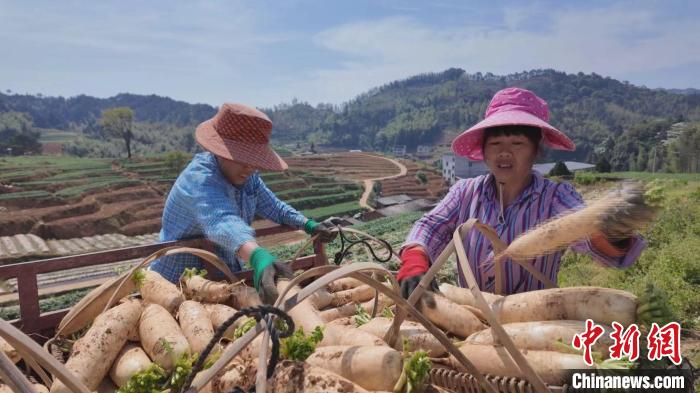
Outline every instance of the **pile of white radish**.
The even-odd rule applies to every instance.
[[[215,329],[235,313],[236,309],[231,306],[246,307],[260,305],[256,292],[245,286],[207,281],[194,271],[183,275],[181,289],[153,271],[140,271],[134,278],[141,297],[125,297],[118,304],[96,317],[90,327],[73,345],[70,355],[65,365],[89,390],[101,392],[137,392],[154,390],[174,389],[184,382],[194,361],[214,336]],[[69,392],[68,388],[58,380],[54,380],[50,392]],[[234,330],[241,324],[238,320],[224,336],[233,340]],[[214,360],[221,349],[217,344],[212,352],[210,359]]]
[[[425,392],[441,390],[429,384],[429,371],[435,362],[466,371],[435,337],[419,323],[407,319],[401,324],[396,342],[391,346],[383,340],[392,323],[394,302],[380,294],[374,311],[376,290],[358,280],[346,278],[331,283],[288,311],[298,331],[281,341],[281,359],[266,386],[269,392],[363,392],[370,391]],[[215,330],[241,308],[257,305],[261,303],[254,289],[244,285],[210,281],[193,272],[186,272],[178,287],[154,272],[146,271],[137,276],[139,295],[125,298],[95,319],[89,329],[75,343],[65,366],[93,392],[143,392],[143,385],[156,390],[176,390],[190,372],[193,362],[213,338]],[[602,325],[617,321],[625,325],[635,322],[638,300],[628,292],[587,287],[552,289],[507,296],[484,294],[497,319],[540,377],[548,384],[563,384],[567,369],[586,369],[582,356],[571,348],[572,338],[585,330],[585,320],[589,318]],[[418,309],[434,324],[459,343],[459,348],[481,372],[499,376],[524,377],[490,328],[469,290],[442,283],[433,308],[419,301]],[[247,391],[255,386],[259,352],[263,342],[263,335],[259,335],[200,391],[207,392],[228,392],[237,387]],[[241,319],[234,324],[214,348],[208,361],[213,363],[224,348],[256,324],[251,320]],[[607,331],[593,348],[597,362],[609,358]],[[50,392],[69,392],[61,382],[55,380]],[[280,293],[287,289],[288,281],[280,280],[277,287]],[[287,293],[287,298],[295,295],[301,288],[293,287]]]
[[[614,320],[626,326],[636,322],[638,301],[634,295],[620,290],[595,287],[570,287],[548,289],[504,296],[482,293],[502,327],[536,372],[548,384],[561,384],[565,382],[568,370],[592,368],[585,364],[582,354],[572,348],[573,337],[586,331],[585,320],[590,319],[604,328],[604,332],[592,348],[594,357],[599,364],[592,366],[618,367],[607,360],[612,341],[609,335],[613,328],[609,326]],[[490,327],[467,336],[459,350],[466,355],[481,372],[492,375],[525,378]],[[466,306],[476,307],[476,302],[470,290],[443,283],[439,288],[441,293],[456,303]],[[451,356],[447,363],[459,370],[467,371]],[[630,366],[624,362],[620,362],[619,367]]]
[[[435,338],[421,325],[408,321],[403,323],[400,330],[400,341],[406,341],[406,348],[392,349],[383,339],[391,324],[391,319],[378,317],[359,327],[354,314],[359,311],[364,315],[372,309],[374,290],[365,288],[360,281],[349,279],[340,279],[302,302],[288,312],[298,329],[295,335],[283,341],[281,352],[285,360],[278,365],[266,388],[273,392],[356,392],[381,391],[410,392],[440,392],[440,388],[429,385],[430,356],[444,356],[445,350]],[[228,365],[223,373],[214,379],[212,386],[213,392],[228,392],[236,386],[246,391],[255,386],[255,376],[257,369],[257,354],[261,341],[256,339],[244,352]],[[380,297],[380,313],[392,303],[389,299]],[[281,294],[287,288],[288,282],[281,279],[278,283],[278,290]],[[300,291],[295,287],[287,292],[286,298],[292,297]],[[302,332],[314,332],[306,338]],[[332,312],[336,319],[327,318]]]

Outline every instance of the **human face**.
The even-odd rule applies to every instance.
[[[218,157],[217,158],[220,169],[224,175],[233,185],[238,186],[244,185],[249,176],[255,172],[258,169],[254,166]]]
[[[524,135],[501,135],[497,136],[489,137],[484,146],[484,161],[491,172],[499,183],[518,183],[528,178],[530,174],[536,157],[537,149],[535,145]]]

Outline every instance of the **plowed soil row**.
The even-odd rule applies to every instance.
[[[405,194],[415,198],[423,198],[436,200],[445,195],[449,187],[447,183],[442,178],[439,172],[431,168],[423,168],[410,161],[402,161],[407,168],[407,173],[403,176],[393,178],[381,181],[381,196],[388,196]],[[417,174],[420,170],[425,176],[427,182],[423,183],[418,179]]]

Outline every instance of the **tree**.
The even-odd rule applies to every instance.
[[[595,167],[596,171],[600,173],[607,173],[611,172],[612,168],[612,167],[609,161],[603,156],[596,162]]]
[[[550,170],[549,175],[552,176],[573,176],[573,174],[567,167],[563,161],[558,161],[552,169]]]
[[[117,108],[114,108],[103,111],[100,120],[100,124],[106,135],[124,139],[128,158],[131,158],[131,142],[134,136],[132,131],[133,123],[133,111],[127,107],[121,107]]]
[[[42,145],[39,141],[40,133],[34,130],[32,119],[26,114],[18,112],[7,112],[5,113],[0,113],[0,154],[9,153],[13,155],[33,154],[37,154],[41,152]]]
[[[645,171],[647,168],[647,162],[648,158],[644,146],[639,146],[639,149],[636,161],[636,165],[635,166],[637,171]]]
[[[426,184],[428,181],[427,177],[425,173],[419,170],[419,171],[416,172],[416,177],[419,181],[422,184]]]

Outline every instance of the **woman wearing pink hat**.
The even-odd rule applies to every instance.
[[[272,130],[272,123],[266,115],[256,109],[239,104],[226,103],[219,110],[215,117],[200,124],[196,130],[196,141],[208,152],[197,154],[176,180],[169,194],[164,208],[161,231],[159,237],[160,242],[200,237],[206,237],[214,243],[216,252],[235,273],[249,265],[254,269],[254,283],[264,303],[272,303],[276,298],[275,280],[278,275],[291,276],[291,272],[285,264],[276,262],[276,258],[256,243],[254,230],[249,226],[256,215],[283,224],[302,229],[312,235],[319,234],[322,241],[330,241],[338,233],[329,231],[334,227],[330,219],[320,223],[305,217],[299,212],[276,197],[266,186],[256,170],[282,171],[288,166],[269,146],[269,137]],[[151,269],[158,272],[171,282],[176,282],[187,267],[202,267],[199,258],[189,254],[180,254],[161,258],[151,264]]]
[[[401,255],[402,265],[398,274],[403,296],[408,297],[429,267],[431,261],[438,256],[452,238],[453,230],[471,218],[475,218],[493,227],[504,242],[509,243],[520,234],[562,212],[582,206],[583,200],[570,184],[550,181],[531,169],[543,145],[555,149],[572,151],[575,147],[573,142],[560,131],[548,124],[548,110],[546,102],[530,91],[518,88],[507,88],[496,93],[486,110],[485,119],[458,136],[451,145],[455,154],[474,160],[483,160],[491,173],[458,181],[439,204],[415,223],[402,248]],[[608,266],[622,268],[633,264],[645,246],[644,240],[627,228],[616,225],[615,232],[599,234],[572,247],[575,251],[588,253],[595,259]],[[466,235],[464,242],[470,263],[481,291],[494,292],[494,255],[491,244],[479,231],[473,230]],[[542,289],[544,285],[518,265],[507,260],[504,267],[504,290],[506,294]],[[531,263],[555,284],[563,250],[534,259]],[[644,200],[637,189],[631,193],[629,198],[633,205],[642,208]],[[461,268],[458,272],[460,286],[466,285]],[[615,217],[615,223],[619,223],[621,217]]]

